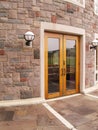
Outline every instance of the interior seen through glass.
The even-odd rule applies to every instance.
[[[67,90],[74,89],[75,89],[76,83],[75,84],[76,78],[75,79],[76,75],[76,44],[75,40],[66,40],[66,44],[65,42],[66,46],[66,88]]]
[[[55,38],[48,38],[48,93],[60,92],[59,91],[59,39]]]
[[[59,92],[60,83],[59,79],[60,81],[60,76],[59,72],[60,68],[60,51],[64,51],[62,50],[60,50],[60,43],[58,38],[48,38],[48,93],[52,93]],[[66,90],[70,90],[75,89],[76,85],[76,41],[74,40],[66,40],[65,46],[66,48],[66,53],[63,54],[62,56],[62,60],[66,61],[66,66],[63,66],[66,71],[65,73],[66,77],[65,82],[66,80],[65,85],[63,83],[62,86],[67,88],[66,89]],[[63,59],[64,56],[63,55],[66,54],[65,58],[67,59]]]

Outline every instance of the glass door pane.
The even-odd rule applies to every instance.
[[[48,93],[52,93],[59,92],[59,49],[60,51],[59,46],[59,39],[57,38],[48,38]]]
[[[66,40],[66,90],[69,90],[76,89],[76,41],[74,40]]]

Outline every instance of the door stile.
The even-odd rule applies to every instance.
[[[76,92],[79,92],[79,86],[78,88],[79,84],[79,38],[77,36],[75,40],[76,40]]]
[[[60,35],[60,62],[59,60],[60,64],[60,70],[59,68],[60,78],[59,76],[60,80],[59,78],[60,84],[60,96],[62,96],[63,86],[63,61],[62,63],[63,57],[63,53],[62,48],[63,50],[63,43],[62,45],[63,41],[63,37],[64,36]]]
[[[66,39],[64,34],[63,41],[63,69],[64,73],[63,78],[63,95],[67,94],[66,93]]]

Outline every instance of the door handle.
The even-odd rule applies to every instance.
[[[64,67],[63,71],[64,77],[66,74],[66,69]]]
[[[64,73],[62,72],[64,72],[62,67],[61,69],[61,75],[62,77]]]
[[[65,76],[66,74],[66,70],[67,69],[63,68],[61,70],[61,76]]]

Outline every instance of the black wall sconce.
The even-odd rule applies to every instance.
[[[24,34],[24,38],[26,41],[26,46],[32,46],[32,41],[34,40],[35,36],[33,32],[29,31]]]
[[[91,44],[90,49],[96,49],[96,48],[98,45],[98,39],[97,41],[96,39],[92,41]]]

